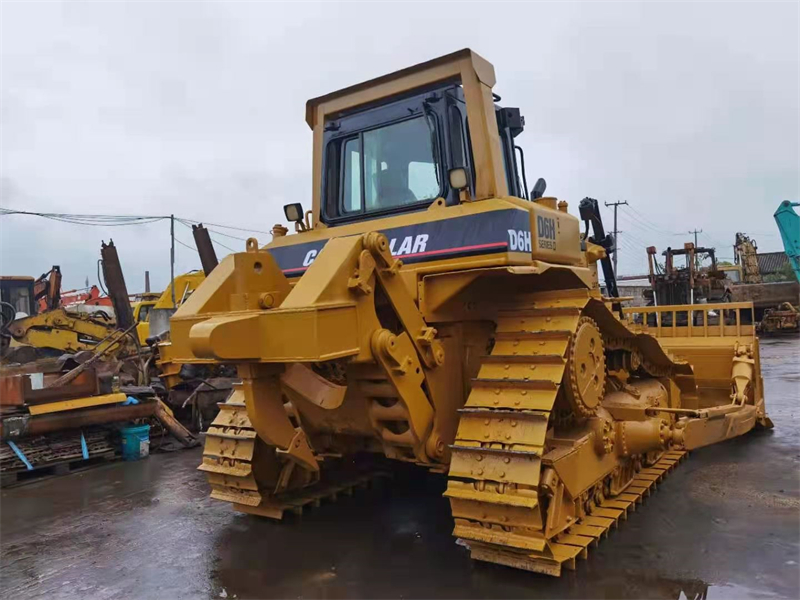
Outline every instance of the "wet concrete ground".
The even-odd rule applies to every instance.
[[[152,598],[245,597],[330,598],[356,597],[537,598],[800,598],[800,344],[795,340],[768,340],[762,343],[763,371],[769,412],[777,428],[694,452],[627,521],[572,571],[557,579],[469,561],[467,551],[454,543],[443,479],[415,469],[400,469],[393,482],[278,523],[233,512],[224,504],[207,500],[207,484],[195,468],[201,457],[197,450],[154,456],[138,463],[119,463],[2,492],[0,503],[0,596],[7,598]]]

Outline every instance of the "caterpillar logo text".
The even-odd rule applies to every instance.
[[[399,256],[425,253],[429,236],[430,235],[424,234],[413,236],[405,236],[400,244],[399,248],[396,248],[397,238],[391,238],[389,242],[390,250],[393,256]]]
[[[555,219],[541,216],[537,216],[538,244],[539,248],[555,250],[556,248],[556,230]]]
[[[315,249],[311,249],[313,250],[308,251],[302,263],[305,268],[311,265],[316,257],[319,251]]]
[[[423,255],[426,251],[428,240],[430,236],[427,233],[414,236],[404,236],[398,247],[398,238],[391,238],[389,242],[390,250],[393,256]],[[307,252],[302,263],[303,267],[307,267],[311,265],[319,253],[318,249],[312,249]],[[528,249],[530,249],[530,233],[528,233]]]

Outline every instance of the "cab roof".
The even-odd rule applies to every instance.
[[[317,108],[323,105],[330,105],[334,110],[323,112],[330,114],[400,94],[435,82],[458,81],[460,72],[459,65],[466,62],[476,74],[480,82],[490,87],[495,84],[495,75],[493,66],[471,49],[467,48],[357,84],[342,89],[331,93],[308,100],[306,106],[306,122],[313,130],[318,113]]]

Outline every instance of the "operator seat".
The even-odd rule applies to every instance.
[[[378,199],[379,205],[383,208],[406,205],[407,204],[419,201],[415,195],[408,187],[403,180],[403,175],[401,171],[397,169],[387,169],[377,172],[377,177]]]

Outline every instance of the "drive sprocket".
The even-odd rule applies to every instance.
[[[602,335],[596,322],[588,317],[582,315],[571,338],[567,351],[567,361],[565,379],[565,395],[576,415],[580,419],[590,418],[595,414],[599,405],[605,394],[606,380],[606,363],[605,350]]]

